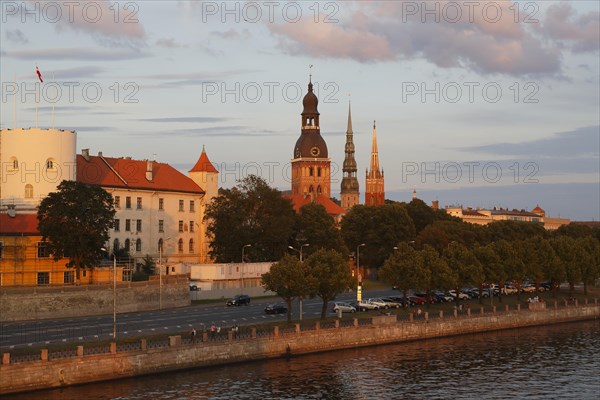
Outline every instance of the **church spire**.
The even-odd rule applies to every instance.
[[[343,178],[341,184],[341,205],[343,209],[347,211],[355,205],[359,203],[359,185],[357,177],[357,164],[354,156],[355,152],[353,137],[350,102],[349,101],[348,120],[346,135],[345,156],[343,167]]]
[[[377,141],[376,124],[375,120],[373,125],[372,146],[370,169],[367,170],[366,181],[365,204],[368,205],[383,205],[385,200],[384,187],[384,176],[383,169],[380,170],[379,161]]]
[[[377,142],[376,127],[376,123],[374,120],[373,128],[372,141],[372,145],[371,160],[370,169],[371,173],[374,173],[379,174],[380,172],[379,166],[378,149]]]

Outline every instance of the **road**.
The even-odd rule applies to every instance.
[[[141,337],[159,334],[173,334],[184,331],[190,331],[193,325],[198,332],[212,324],[223,327],[229,327],[235,324],[242,326],[286,319],[286,314],[266,315],[263,310],[268,303],[281,302],[280,298],[270,298],[254,299],[249,306],[228,307],[220,303],[200,305],[164,310],[121,314],[117,314],[117,339],[122,338]],[[111,339],[113,334],[113,315],[108,315],[5,323],[0,324],[0,350],[7,350],[43,344],[85,342]],[[322,301],[318,298],[303,301],[303,318],[308,319],[320,316]],[[391,295],[398,295],[398,291],[388,290],[372,290],[367,294],[363,294],[363,298]],[[338,301],[355,300],[355,292],[349,292],[337,297]],[[292,318],[296,320],[299,313],[299,303],[295,301],[292,308]],[[328,314],[333,315],[331,302],[328,306]]]

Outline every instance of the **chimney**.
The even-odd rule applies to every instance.
[[[89,161],[89,148],[85,148],[83,149],[82,150],[82,154],[83,158],[87,161]]]
[[[98,156],[101,157],[103,157],[103,155],[101,151],[99,153],[98,151]]]
[[[147,160],[146,179],[151,182],[153,179],[153,161],[151,160]]]

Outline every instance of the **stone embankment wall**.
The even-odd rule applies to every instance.
[[[265,335],[258,334],[254,327],[248,337],[235,338],[230,330],[222,341],[209,340],[208,334],[204,333],[192,344],[188,339],[173,335],[163,347],[155,348],[144,340],[140,341],[136,350],[117,351],[116,343],[112,343],[107,354],[86,355],[83,346],[79,346],[75,355],[61,359],[51,359],[47,350],[42,350],[38,361],[11,363],[10,353],[3,354],[0,370],[0,394],[34,390],[185,369],[260,359],[272,358],[349,348],[497,330],[593,319],[600,318],[600,307],[596,299],[593,304],[578,306],[558,307],[556,303],[548,308],[521,310],[520,309],[496,311],[486,314],[470,311],[465,315],[425,315],[418,320],[397,321],[396,315],[376,316],[367,321],[358,319],[337,321],[326,329],[317,323],[311,329],[302,331],[299,325],[285,329],[273,328]]]
[[[87,315],[104,315],[113,313],[113,285],[86,285],[82,286],[19,288],[1,288],[0,293],[0,322],[72,317]],[[190,305],[189,287],[187,278],[169,278],[160,285],[159,281],[132,282],[118,283],[116,287],[117,313],[136,312],[158,309],[161,302],[163,308],[181,307]]]

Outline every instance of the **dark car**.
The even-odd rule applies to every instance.
[[[282,304],[270,304],[265,307],[264,312],[268,314],[274,314],[287,313],[288,310],[286,306]]]
[[[247,295],[237,295],[232,298],[228,300],[227,299],[226,305],[228,306],[232,306],[249,305],[250,303],[250,297]]]

